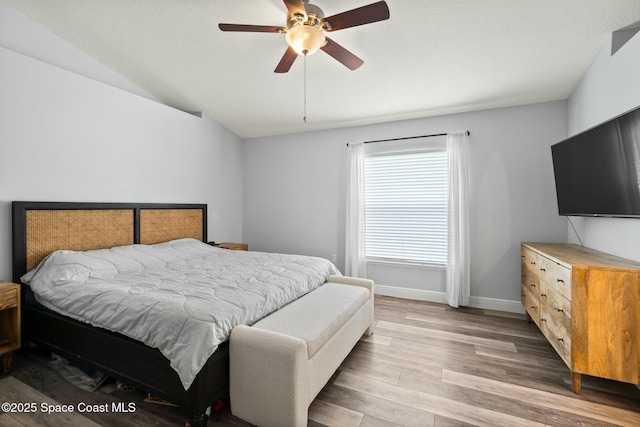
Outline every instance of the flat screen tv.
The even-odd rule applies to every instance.
[[[640,107],[556,144],[551,147],[558,205],[560,215],[573,216],[640,217]]]

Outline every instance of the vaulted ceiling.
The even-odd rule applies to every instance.
[[[217,23],[231,23],[286,26],[286,7],[282,0],[55,0],[0,0],[9,4],[168,105],[187,111],[202,111],[242,138],[247,138],[375,123],[563,99],[569,96],[611,33],[640,21],[640,0],[387,0],[391,19],[330,33],[332,39],[365,61],[363,66],[352,72],[323,51],[306,57],[306,124],[304,120],[305,86],[304,58],[298,57],[287,74],[273,73],[287,47],[284,34],[221,32]],[[370,0],[313,0],[329,16],[374,2]]]

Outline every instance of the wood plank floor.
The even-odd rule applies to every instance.
[[[309,414],[309,426],[371,427],[384,426],[612,426],[640,426],[640,390],[633,385],[583,376],[582,392],[579,396],[571,392],[569,371],[534,324],[525,323],[524,316],[476,309],[455,309],[439,304],[376,296],[376,326],[373,336],[361,340],[311,406]],[[145,393],[137,391],[118,391],[112,381],[93,394],[78,390],[63,379],[47,364],[47,354],[33,349],[20,351],[14,358],[14,370],[9,376],[0,376],[0,401],[64,403],[76,405],[80,402],[99,404],[115,402],[135,402],[135,413],[104,413],[36,415],[0,413],[0,426],[143,426],[181,426],[187,416],[180,409],[143,402]],[[247,426],[232,415],[227,407],[211,415],[209,426]]]

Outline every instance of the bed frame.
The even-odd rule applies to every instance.
[[[207,241],[207,206],[202,204],[100,203],[13,202],[12,207],[13,235],[13,281],[20,284],[20,277],[35,266],[52,251],[63,249],[90,250],[137,243],[150,244],[186,237]],[[229,373],[228,344],[222,344],[208,360],[188,390],[184,390],[177,373],[169,366],[169,361],[160,351],[123,335],[92,326],[52,312],[37,303],[30,288],[22,285],[22,342],[33,342],[71,360],[83,363],[140,389],[166,399],[187,409],[191,415],[189,421],[192,427],[206,426],[208,417],[204,412],[223,395],[228,394]]]

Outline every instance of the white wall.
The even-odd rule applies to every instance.
[[[45,59],[32,57],[7,48],[9,35],[1,32],[0,40],[0,280],[11,280],[11,200],[51,201],[150,202],[207,203],[209,209],[208,238],[218,240],[242,241],[242,141],[210,118],[199,118],[129,92],[47,63]]]
[[[301,253],[329,258],[336,253],[340,270],[344,265],[344,212],[346,188],[346,142],[394,138],[469,129],[471,136],[472,200],[471,204],[472,232],[472,259],[471,272],[473,305],[520,311],[520,241],[564,242],[567,238],[566,220],[557,215],[550,146],[567,137],[567,104],[563,101],[335,130],[246,140],[244,150],[244,238],[252,249],[279,252]],[[379,289],[386,293],[430,300],[441,300],[444,289],[442,272],[422,272],[411,269],[384,273],[372,270]]]
[[[600,52],[569,99],[569,134],[573,135],[597,125],[634,108],[640,106],[640,33],[638,33],[611,57],[610,52],[611,38],[605,43]],[[640,219],[630,218],[575,218],[574,223],[585,246],[640,262]],[[569,234],[569,242],[579,243],[572,230]]]
[[[40,25],[5,3],[0,2],[0,46],[72,72],[151,99],[158,100],[118,74],[82,52],[65,40],[52,34],[50,30]]]

